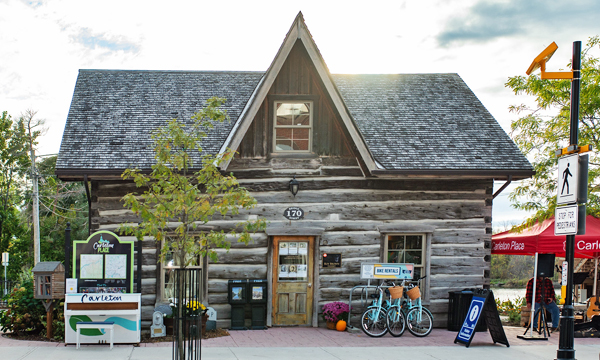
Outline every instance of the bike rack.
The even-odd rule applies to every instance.
[[[353,287],[350,292],[349,297],[349,308],[347,326],[348,329],[356,329],[358,328],[352,326],[350,319],[351,321],[352,312],[351,314],[352,308],[352,295],[355,289],[366,289],[371,288],[376,289],[379,287],[384,288],[388,288],[392,286],[383,286],[371,285],[370,282],[370,278],[367,282],[367,285],[358,285]],[[368,290],[366,293],[368,300]],[[362,296],[361,294],[361,298],[362,300]]]
[[[367,285],[358,285],[353,287],[350,292],[349,297],[349,308],[347,325],[347,329],[352,330],[357,329],[357,328],[351,325],[351,321],[352,312],[351,314],[352,308],[352,295],[355,289],[366,289],[371,288],[375,289],[379,287],[384,288],[389,288],[393,286],[383,285],[378,286],[376,285],[372,285],[370,284],[371,280],[369,278],[367,281]],[[407,283],[416,283],[417,281],[412,280],[408,280],[404,282]],[[366,292],[367,300],[368,298],[368,292]]]

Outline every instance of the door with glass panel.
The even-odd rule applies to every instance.
[[[273,294],[272,298],[273,304],[273,325],[305,325],[312,324],[313,299],[313,255],[314,237],[291,237],[274,237],[273,246]]]

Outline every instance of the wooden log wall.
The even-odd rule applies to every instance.
[[[319,253],[342,253],[342,267],[323,269],[319,263],[315,279],[318,301],[315,305],[320,313],[323,304],[332,301],[348,301],[350,290],[353,286],[367,283],[359,277],[360,263],[382,261],[383,227],[390,233],[417,232],[421,229],[430,237],[430,246],[427,250],[429,269],[429,282],[425,293],[437,327],[447,326],[448,291],[489,285],[491,225],[492,180],[464,179],[379,179],[354,176],[336,177],[320,175],[299,175],[300,190],[295,199],[286,188],[292,173],[297,173],[296,162],[286,168],[279,163],[282,178],[247,178],[248,161],[232,162],[233,172],[259,202],[253,210],[234,216],[216,218],[210,225],[216,230],[232,231],[240,220],[246,220],[251,216],[265,217],[269,222],[269,227],[323,228],[323,233],[318,238]],[[219,263],[209,263],[207,272],[208,304],[217,310],[219,327],[230,327],[230,307],[227,303],[227,280],[243,278],[267,278],[269,263],[270,239],[264,232],[252,236],[252,242],[247,245],[233,241],[229,253],[218,249]],[[115,230],[121,222],[137,221],[134,215],[122,207],[120,199],[125,193],[135,189],[133,185],[115,181],[93,183],[93,229]],[[153,239],[144,239],[143,247],[142,313],[144,327],[149,329],[153,309],[157,301],[157,288],[160,281],[157,247]],[[283,210],[290,206],[298,206],[305,210],[305,219],[293,222],[283,218]],[[332,159],[311,160],[318,174],[323,163],[331,163]],[[353,304],[357,313],[361,308],[360,294],[355,292]],[[264,169],[264,161],[257,165]]]

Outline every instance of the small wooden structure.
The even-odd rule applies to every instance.
[[[35,289],[34,297],[37,299],[42,299],[46,300],[51,299],[60,299],[64,298],[65,290],[65,269],[61,262],[55,261],[50,262],[39,262],[33,269]]]
[[[44,305],[47,312],[47,337],[48,339],[52,338],[52,328],[54,303],[53,302],[54,299],[60,299],[64,298],[65,290],[65,268],[61,262],[55,261],[50,262],[40,262],[33,268],[34,280],[34,298],[38,299],[45,300]]]

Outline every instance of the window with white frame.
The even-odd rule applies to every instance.
[[[176,256],[174,256],[174,252],[171,250],[166,253],[164,260],[161,263],[161,276],[162,296],[165,301],[169,300],[174,298],[174,269],[180,268],[180,259]],[[191,260],[190,264],[185,268],[202,268],[202,257],[199,255],[188,255],[188,259]],[[199,278],[202,279],[202,276]]]
[[[312,119],[313,105],[312,101],[277,101],[274,103],[275,111],[273,144],[275,152],[310,152],[312,144]]]
[[[385,257],[384,261],[388,263],[414,263],[414,274],[413,279],[417,279],[425,275],[426,265],[426,236],[423,234],[396,234],[387,236],[385,243]]]

